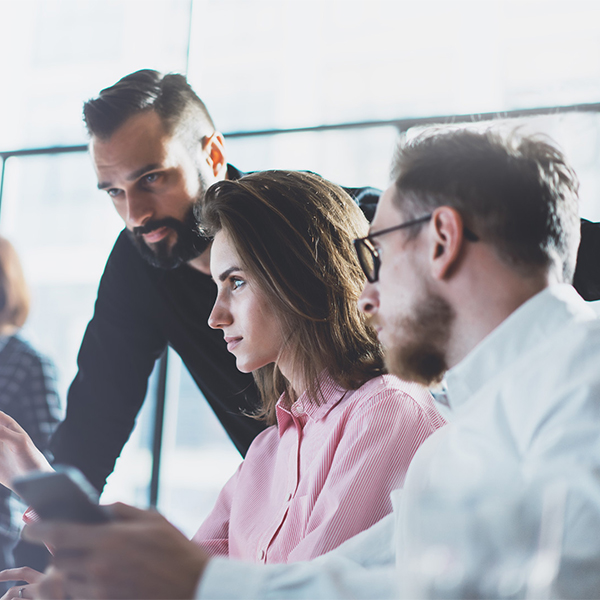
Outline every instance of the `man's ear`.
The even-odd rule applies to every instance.
[[[464,241],[463,222],[461,215],[452,207],[442,206],[433,211],[430,226],[430,260],[433,276],[437,279],[441,280],[450,276],[458,261]]]
[[[225,149],[224,138],[220,132],[214,132],[213,134],[204,139],[203,150],[206,162],[216,179],[224,179],[227,165],[225,154]]]

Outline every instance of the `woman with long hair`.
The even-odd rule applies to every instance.
[[[367,233],[368,224],[360,209],[340,187],[310,173],[272,171],[248,175],[238,180],[218,182],[207,191],[201,220],[208,235],[214,238],[211,254],[211,272],[219,291],[208,325],[221,330],[240,371],[253,373],[263,402],[254,415],[272,425],[254,440],[242,465],[223,489],[211,514],[193,538],[213,554],[266,563],[307,560],[329,551],[392,511],[389,493],[401,485],[412,456],[424,439],[443,423],[426,389],[385,374],[381,345],[356,304],[365,281],[351,242]]]

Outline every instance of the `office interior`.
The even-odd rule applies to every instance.
[[[574,165],[581,182],[581,217],[600,221],[600,5],[594,1],[566,0],[49,0],[0,0],[0,59],[2,78],[0,101],[0,234],[12,240],[22,259],[35,301],[26,334],[57,363],[62,401],[76,370],[76,355],[89,318],[105,262],[122,225],[105,192],[97,190],[81,116],[82,103],[129,72],[144,68],[185,73],[225,136],[230,163],[245,171],[270,168],[307,169],[346,186],[387,187],[391,155],[400,136],[408,136],[433,123],[467,123],[486,127],[492,120],[548,134],[560,144]],[[211,508],[220,489],[241,459],[173,351],[156,367],[139,421],[103,494],[103,501],[121,500],[143,507],[154,505],[190,536]]]

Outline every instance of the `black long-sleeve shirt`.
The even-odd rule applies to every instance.
[[[591,301],[600,299],[600,223],[595,223],[582,219],[581,222],[581,240],[578,252],[577,262],[573,285],[585,300]]]
[[[242,456],[254,438],[264,427],[263,423],[243,415],[257,406],[258,398],[252,376],[237,371],[234,356],[227,351],[222,332],[208,327],[207,320],[216,298],[216,287],[211,278],[186,265],[168,271],[150,266],[140,255],[124,231],[115,243],[100,283],[94,314],[87,328],[78,357],[78,372],[68,392],[66,418],[52,438],[51,450],[57,463],[71,464],[79,468],[98,489],[102,488],[131,432],[146,394],[148,378],[157,359],[168,344],[177,352]],[[380,192],[372,188],[347,189],[371,220]],[[229,178],[236,179],[243,175],[230,165],[228,169]]]

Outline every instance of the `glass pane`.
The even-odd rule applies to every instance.
[[[37,157],[11,158],[6,161],[5,184],[0,223],[2,234],[12,240],[20,254],[33,295],[33,305],[28,327],[43,347],[55,360],[60,374],[60,390],[63,397],[76,369],[75,359],[85,327],[92,313],[99,280],[109,253],[122,224],[106,194],[97,190],[95,177],[87,154],[79,153]]]
[[[1,233],[12,241],[20,254],[27,279],[32,291],[32,310],[24,331],[38,348],[54,360],[58,373],[59,392],[64,403],[67,390],[76,372],[76,358],[85,328],[92,315],[99,281],[108,255],[123,225],[106,194],[97,190],[95,177],[87,153],[78,153],[8,159],[6,163],[5,184],[0,223]],[[150,401],[144,409],[132,438],[108,483],[105,498],[127,501],[143,506],[147,505],[151,463],[151,429],[152,405]],[[152,382],[149,388],[151,395],[154,386]]]
[[[185,72],[191,0],[15,0],[0,2],[0,52],[4,90],[11,91],[0,96],[0,150],[63,144],[80,144],[86,139],[81,117],[82,103],[126,74],[141,68]]]
[[[431,115],[464,114],[548,105],[597,102],[600,94],[600,4],[591,0],[562,0],[539,3],[516,0],[465,1],[425,0],[414,2],[391,0],[323,0],[314,3],[303,0],[195,0],[193,15],[189,72],[191,81],[213,114],[219,128],[225,132]],[[227,23],[227,29],[206,27],[206,23]],[[207,53],[207,48],[218,48],[218,61]]]
[[[372,128],[286,134],[240,138],[226,138],[226,145],[229,161],[242,171],[249,171],[280,168],[287,169],[301,169],[313,171],[341,185],[349,187],[374,186],[383,189],[388,186],[391,157],[397,140],[397,130],[393,127],[376,127]]]
[[[185,533],[191,537],[211,510],[221,489],[233,473],[242,459],[230,440],[177,354],[171,351],[169,355],[167,402],[166,406],[158,509]]]

